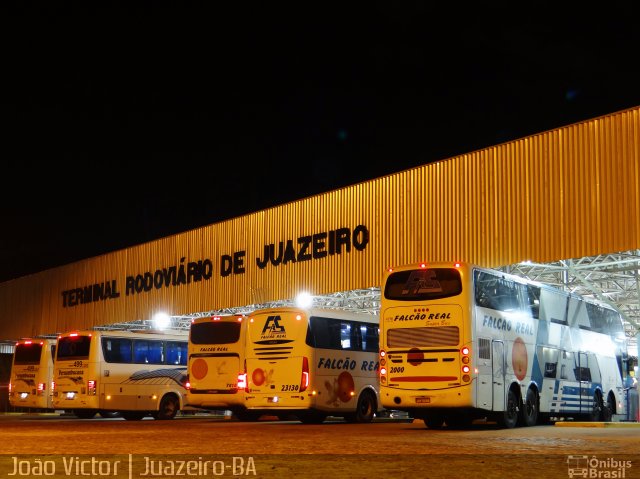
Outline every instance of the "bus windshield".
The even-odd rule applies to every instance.
[[[190,334],[190,339],[193,344],[230,344],[238,342],[240,336],[241,326],[241,322],[222,322],[214,321],[212,322],[207,322],[195,323],[191,325]]]
[[[72,359],[87,359],[89,356],[91,341],[91,336],[85,336],[79,335],[77,336],[69,336],[63,337],[59,340],[57,350],[57,360],[63,359],[65,360]]]
[[[15,349],[14,360],[14,364],[19,365],[39,364],[42,348],[42,344],[38,343],[34,343],[30,344],[18,344]]]
[[[432,268],[428,269],[419,269],[400,271],[390,274],[385,284],[384,293],[385,298],[392,300],[403,301],[421,301],[439,299],[459,295],[462,291],[462,283],[458,269],[453,268]]]

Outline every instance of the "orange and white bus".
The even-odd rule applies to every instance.
[[[463,426],[478,418],[492,418],[505,427],[530,426],[553,417],[578,417],[607,422],[614,416],[625,414],[623,379],[626,375],[626,344],[621,314],[608,305],[519,277],[469,264],[440,262],[407,265],[388,271],[383,278],[381,301],[380,395],[384,407],[405,411],[423,420],[431,428]]]
[[[118,412],[126,420],[139,420],[148,414],[157,419],[172,419],[186,403],[187,334],[168,334],[143,331],[128,331],[102,330],[69,332],[59,336],[54,371],[53,406],[57,409],[72,410],[79,418],[92,418],[97,413],[108,417],[113,412]]]
[[[378,393],[378,338],[379,320],[375,315],[328,309],[306,309],[291,307],[281,307],[255,311],[249,315],[247,327],[246,378],[245,406],[248,414],[257,419],[262,414],[276,415],[281,418],[292,414],[305,423],[322,423],[327,416],[344,417],[347,421],[370,422],[381,409]]]
[[[48,410],[52,409],[52,395],[51,386],[54,364],[56,344],[56,339],[22,339],[15,344],[9,386],[9,401],[11,406],[33,409],[43,409]]]
[[[188,376],[189,380],[187,398],[189,405],[200,409],[232,411],[240,419],[244,418],[244,399],[246,376],[244,372],[246,326],[247,322],[245,315],[228,315],[230,316],[218,315],[193,319],[190,328],[188,348]]]

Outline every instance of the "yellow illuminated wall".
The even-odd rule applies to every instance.
[[[384,270],[389,266],[424,260],[465,260],[488,266],[499,266],[526,260],[544,262],[640,248],[640,108],[634,108],[431,164],[108,254],[0,284],[0,339],[9,339],[147,318],[160,309],[175,315],[239,306],[292,297],[302,289],[318,294],[378,286]],[[280,264],[257,265],[264,260],[265,246],[274,244],[276,252],[281,241],[286,251]]]

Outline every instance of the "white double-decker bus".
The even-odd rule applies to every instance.
[[[604,421],[625,413],[623,380],[626,376],[626,345],[621,315],[610,306],[545,285],[500,272],[462,263],[422,263],[395,268],[383,276],[380,323],[381,327],[380,376],[382,405],[388,408],[407,411],[415,417],[423,418],[429,428],[439,428],[445,423],[453,427],[463,426],[478,418],[491,418],[508,428],[518,425],[530,426],[553,417],[568,417]]]
[[[245,412],[244,397],[246,384],[245,359],[246,317],[242,315],[215,315],[210,317],[204,317],[193,319],[190,327],[188,351],[189,356],[188,367],[188,375],[189,379],[187,396],[189,405],[203,409],[232,411],[238,418],[244,419]]]
[[[56,345],[56,339],[22,339],[16,343],[13,355],[9,386],[9,401],[11,406],[33,409],[52,409],[52,392],[51,388]]]
[[[187,334],[169,334],[141,331],[111,331],[92,331],[68,332],[59,336],[54,371],[53,407],[57,409],[71,410],[80,418],[93,418],[97,412],[105,416],[118,411],[122,417],[128,420],[138,420],[149,414],[156,419],[171,419],[186,405]]]
[[[245,407],[247,418],[257,418],[263,414],[278,415],[281,419],[292,414],[305,423],[322,423],[327,416],[344,417],[347,421],[370,422],[381,408],[378,393],[378,317],[368,314],[326,309],[307,309],[291,307],[257,310],[250,314],[247,326],[246,381]]]

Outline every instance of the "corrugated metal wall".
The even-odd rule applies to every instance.
[[[0,284],[0,338],[9,339],[125,321],[149,318],[161,308],[174,315],[231,307],[293,297],[302,288],[317,294],[378,286],[382,273],[389,266],[422,260],[466,260],[493,267],[528,260],[543,262],[640,248],[640,108],[634,108],[327,193],[109,254]],[[265,245],[291,241],[297,252],[298,237],[328,233],[321,251],[328,252],[330,231],[346,227],[351,234],[358,225],[364,225],[370,234],[366,248],[308,260],[259,268],[255,260],[264,256]],[[114,281],[121,296],[63,307],[63,291]],[[173,285],[170,269],[209,261],[208,278]],[[244,273],[221,276],[221,257],[243,251]],[[133,293],[126,285],[126,277],[137,278],[142,289],[146,272],[152,278],[153,288]]]

